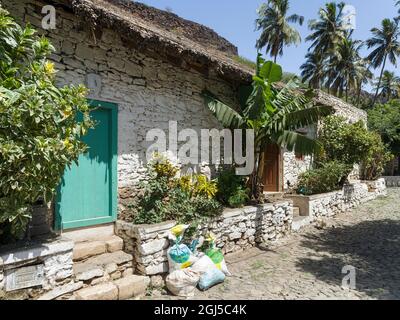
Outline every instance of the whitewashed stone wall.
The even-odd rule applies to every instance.
[[[383,178],[376,181],[366,182],[356,182],[345,186],[342,190],[323,194],[309,196],[295,195],[287,195],[286,198],[292,200],[294,206],[300,208],[300,214],[303,216],[307,216],[313,219],[336,216],[334,215],[345,212],[363,203],[374,199],[380,196],[386,195],[386,188]]]
[[[298,179],[299,175],[308,170],[311,169],[312,163],[312,156],[305,156],[299,159],[294,152],[285,152],[283,157],[284,175],[284,190],[293,190],[297,187]]]
[[[43,268],[43,279],[41,284],[37,290],[37,294],[65,284],[66,282],[71,281],[71,277],[73,274],[73,249],[74,243],[71,241],[61,240],[57,240],[52,242],[33,245],[26,248],[24,247],[11,248],[8,250],[3,249],[4,251],[0,256],[0,297],[1,295],[1,290],[4,296],[6,289],[6,279],[5,275],[7,271],[13,271],[26,266],[37,265],[41,265]]]
[[[233,209],[225,211],[222,216],[211,221],[198,229],[201,234],[211,232],[217,236],[217,246],[222,249],[224,254],[240,251],[254,246],[259,243],[277,240],[290,232],[293,215],[292,203],[289,201],[282,201],[272,204],[267,204],[256,207],[248,207],[241,209]],[[118,221],[116,227],[116,231],[119,236],[124,239],[125,251],[134,255],[136,263],[136,270],[145,275],[154,275],[168,272],[167,251],[169,246],[168,233],[171,228],[177,224],[173,221],[154,225],[134,225],[130,223],[122,221]]]
[[[123,41],[117,32],[105,29],[95,34],[87,28],[84,21],[80,21],[72,14],[57,8],[57,29],[48,31],[41,30],[41,2],[31,0],[11,1],[5,0],[4,5],[19,22],[29,22],[50,39],[56,50],[52,57],[57,69],[57,80],[59,85],[76,84],[86,84],[87,75],[93,73],[101,78],[101,87],[98,92],[90,92],[90,98],[118,104],[118,178],[120,211],[124,211],[124,204],[137,194],[136,186],[139,181],[145,178],[145,153],[151,143],[146,142],[146,133],[153,128],[164,129],[168,137],[168,121],[178,121],[178,129],[191,128],[198,132],[202,129],[222,128],[205,104],[200,92],[206,89],[228,102],[236,103],[236,87],[213,75],[205,76],[194,70],[187,70],[149,56],[139,52]],[[206,166],[193,169],[199,173],[203,170],[207,172],[214,171]]]

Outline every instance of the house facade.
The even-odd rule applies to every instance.
[[[77,297],[84,299],[108,298],[130,298],[134,292],[144,292],[148,282],[148,278],[132,277],[135,271],[152,276],[167,272],[165,250],[169,243],[166,234],[172,226],[171,222],[158,226],[137,227],[130,223],[129,205],[138,197],[138,183],[146,178],[146,152],[152,142],[146,141],[146,134],[153,129],[162,129],[169,136],[171,122],[178,124],[176,130],[189,129],[199,132],[203,129],[223,129],[208,108],[201,93],[206,89],[221,100],[239,108],[239,92],[241,87],[251,83],[253,70],[237,62],[238,51],[236,47],[210,29],[172,14],[135,2],[120,0],[1,0],[2,5],[21,24],[30,23],[42,34],[50,39],[56,50],[51,57],[57,71],[57,85],[84,84],[89,88],[89,102],[93,107],[92,116],[97,125],[83,140],[89,147],[88,152],[80,157],[78,164],[66,170],[53,205],[47,216],[47,223],[64,237],[52,242],[3,254],[0,249],[0,292],[41,285],[45,291],[56,288],[45,295],[45,299],[53,299],[77,291]],[[263,241],[275,240],[292,230],[293,203],[288,199],[263,206],[261,216],[257,207],[225,213],[209,230],[221,236],[224,253],[242,250]],[[281,193],[295,186],[299,175],[312,166],[312,158],[286,151],[275,145],[269,145],[264,152],[264,191],[272,194]],[[366,120],[366,113],[322,92],[318,92],[315,103],[331,106],[350,121]],[[42,9],[49,4],[55,8],[55,29],[43,28],[43,18],[50,12]],[[215,173],[215,166],[206,161],[189,169],[211,176]],[[363,188],[345,208],[350,208],[368,196],[368,189]],[[33,275],[28,284],[18,282],[16,273],[22,269],[22,276]]]
[[[222,129],[206,105],[202,96],[204,90],[210,91],[218,98],[237,107],[239,86],[250,84],[253,71],[235,61],[237,48],[209,28],[180,18],[174,14],[125,0],[67,0],[47,1],[25,0],[17,1],[3,0],[3,5],[21,23],[30,23],[42,34],[48,37],[57,50],[51,57],[58,71],[57,79],[58,85],[84,84],[90,89],[89,98],[95,109],[91,114],[98,126],[84,138],[89,147],[89,152],[81,157],[78,166],[74,166],[65,173],[55,204],[52,224],[56,230],[65,231],[78,228],[114,223],[117,218],[124,219],[127,205],[137,197],[137,184],[145,178],[146,151],[151,143],[146,140],[146,133],[155,128],[162,129],[168,134],[170,121],[177,121],[177,130],[189,128],[198,132],[202,129]],[[266,147],[264,183],[266,192],[281,192],[295,186],[298,175],[309,168],[312,162],[311,158],[282,150],[275,145]],[[316,102],[333,106],[338,112],[354,120],[366,118],[366,113],[320,92]],[[56,10],[56,28],[48,30],[42,28],[45,15],[42,10],[45,5],[52,5]],[[210,175],[215,169],[208,163],[203,163],[194,170]]]

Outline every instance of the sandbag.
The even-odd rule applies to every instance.
[[[175,244],[167,251],[169,267],[169,272],[173,272],[177,270],[181,270],[189,267],[198,260],[193,254],[192,252],[186,245],[182,244]]]
[[[190,249],[185,244],[181,244],[181,243],[185,230],[190,226],[186,225],[177,225],[170,230],[169,237],[170,241],[174,241],[176,243],[170,247],[167,252],[168,261],[169,265],[169,272],[172,272],[190,267],[193,263],[197,261],[196,257]]]
[[[192,265],[191,269],[196,272],[200,274],[200,277],[208,271],[214,269],[218,269],[211,259],[211,258],[206,255],[205,255],[199,259]]]
[[[210,245],[209,249],[205,251],[205,253],[213,262],[217,267],[220,270],[227,276],[231,276],[231,274],[228,269],[221,249],[217,248],[216,249],[215,241],[215,237],[211,232],[206,240],[210,243]]]
[[[182,270],[177,270],[169,274],[166,279],[166,284],[169,291],[173,294],[177,296],[184,297],[194,297],[194,292],[198,283],[200,279],[200,275],[196,272],[189,268]]]
[[[204,291],[207,290],[217,284],[224,282],[226,276],[225,275],[222,271],[215,267],[213,268],[209,268],[200,278],[199,285],[198,283],[199,289]]]

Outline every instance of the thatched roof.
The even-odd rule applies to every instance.
[[[74,14],[84,19],[91,27],[96,29],[107,28],[115,30],[126,41],[137,49],[146,51],[146,53],[159,56],[185,68],[192,68],[206,74],[214,73],[227,80],[237,82],[247,82],[251,80],[252,70],[236,61],[237,49],[234,45],[210,29],[197,23],[183,19],[172,13],[127,0],[52,0],[68,9],[73,10]]]

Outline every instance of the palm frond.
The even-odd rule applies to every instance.
[[[205,102],[210,111],[214,114],[218,121],[226,128],[239,128],[244,124],[244,120],[240,114],[236,111],[222,102],[217,99],[209,92],[205,91],[203,95]]]
[[[320,152],[321,148],[321,144],[316,140],[308,137],[302,134],[296,132],[285,130],[280,134],[271,136],[271,140],[278,144],[280,146],[287,149],[289,151],[295,151],[296,153],[300,153],[306,155],[311,155]]]

